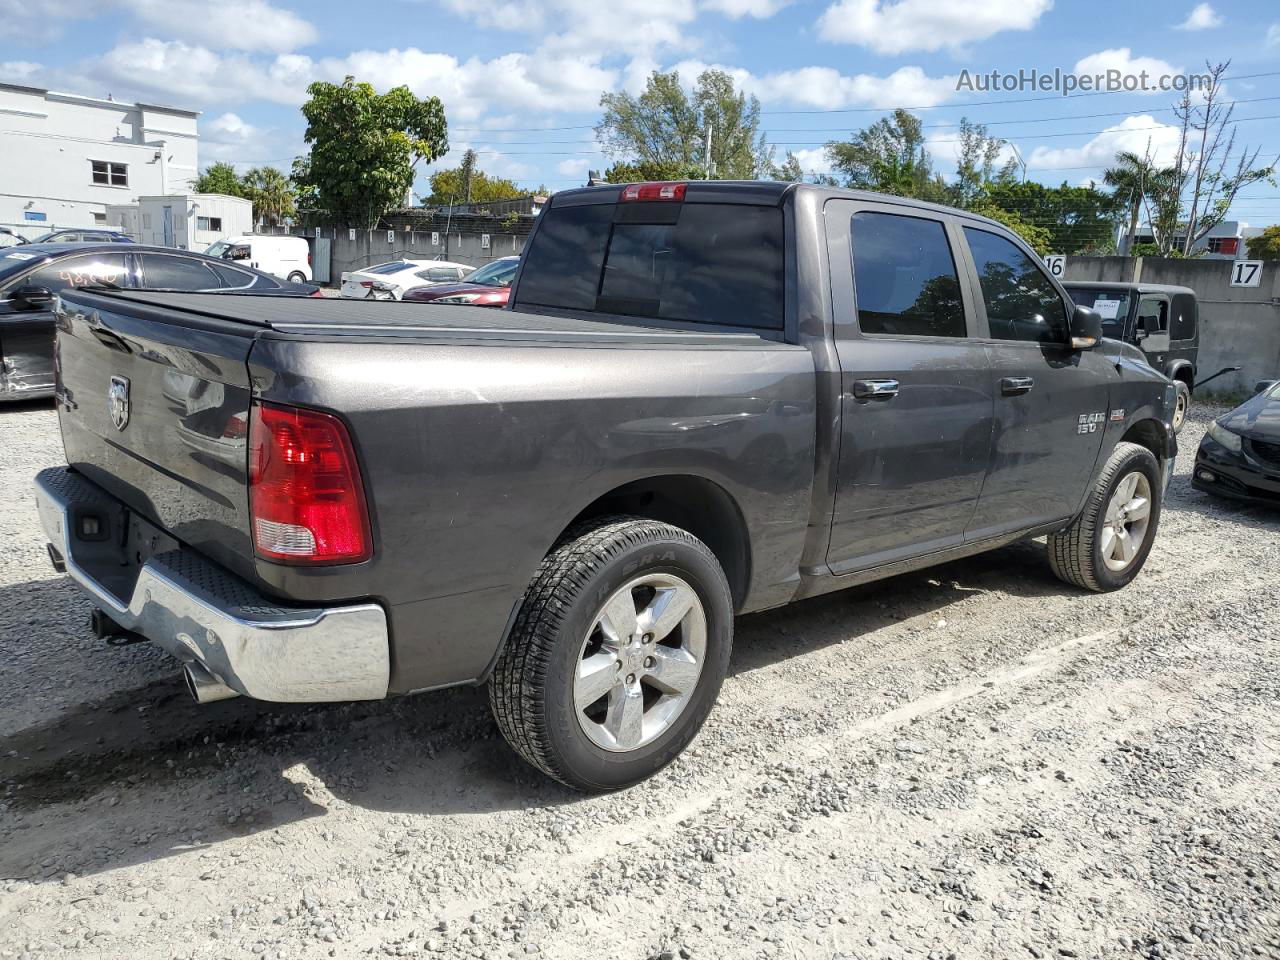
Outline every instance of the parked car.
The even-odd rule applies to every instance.
[[[28,243],[27,239],[13,230],[7,227],[0,226],[0,249],[24,244]]]
[[[36,244],[61,243],[133,243],[133,239],[125,234],[117,231],[86,229],[64,229],[47,233],[31,241]]]
[[[295,283],[307,283],[313,280],[310,248],[306,238],[296,236],[274,235],[239,235],[221,239],[210,245],[205,251],[207,255],[234,262]]]
[[[407,291],[458,281],[473,270],[469,265],[445,261],[400,259],[363,268],[357,271],[341,273],[341,297],[353,299],[365,299],[400,300]]]
[[[1226,497],[1280,505],[1280,380],[1258,381],[1252,398],[1211,423],[1199,446],[1192,478],[1193,486],[1206,492]]]
[[[498,726],[520,755],[550,776],[584,790],[616,790],[649,776],[684,750],[710,713],[728,664],[735,616],[1044,535],[1052,568],[1066,582],[1093,591],[1120,589],[1138,575],[1151,548],[1174,455],[1175,388],[1130,345],[1104,338],[1096,312],[1073,305],[1025,242],[993,220],[917,201],[811,185],[713,181],[605,186],[556,192],[538,218],[503,311],[320,300],[291,302],[123,291],[69,291],[59,318],[60,420],[68,465],[38,475],[37,502],[56,567],[65,568],[99,608],[98,632],[148,637],[181,659],[196,700],[349,701],[485,682]],[[216,398],[196,422],[163,396],[175,350],[184,376],[204,382]],[[196,457],[174,427],[184,419],[237,456]]]
[[[320,293],[315,286],[286,283],[264,273],[191,252],[134,244],[127,247],[113,244],[85,245],[32,243],[0,251],[0,401],[50,397],[54,391],[54,297],[78,287],[107,285],[160,290],[195,290],[262,295],[306,296]]]
[[[1093,308],[1102,318],[1104,335],[1136,345],[1154,368],[1174,381],[1178,392],[1178,403],[1173,420],[1175,432],[1180,432],[1185,422],[1196,380],[1198,353],[1198,305],[1195,292],[1188,287],[1139,283],[1067,281],[1063,285],[1075,303]]]
[[[519,256],[510,256],[497,259],[477,269],[466,276],[465,281],[457,283],[443,283],[414,288],[403,295],[402,299],[409,301],[461,304],[492,307],[503,307],[507,306],[511,285],[519,265]]]

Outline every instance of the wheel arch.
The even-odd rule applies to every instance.
[[[1169,366],[1169,370],[1168,375],[1170,379],[1183,382],[1187,387],[1189,392],[1193,392],[1194,386],[1194,367],[1190,361],[1185,359],[1173,361]]]
[[[1166,426],[1154,418],[1148,418],[1137,421],[1129,426],[1120,438],[1118,442],[1129,442],[1137,444],[1150,450],[1157,460],[1162,462],[1168,459],[1170,455]]]
[[[704,477],[690,474],[661,474],[631,481],[602,494],[580,511],[556,538],[559,543],[569,530],[581,523],[598,517],[626,514],[669,523],[687,531],[707,545],[723,569],[732,593],[735,611],[741,608],[746,598],[751,574],[750,540],[746,521],[736,501],[722,486]]]

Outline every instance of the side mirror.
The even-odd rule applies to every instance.
[[[1275,385],[1279,381],[1273,380],[1261,380],[1256,382],[1254,389],[1254,394],[1261,394]]]
[[[10,302],[16,308],[22,310],[50,310],[56,295],[46,287],[27,285],[16,288],[10,292]]]
[[[1076,305],[1073,310],[1070,321],[1070,344],[1073,349],[1081,350],[1093,348],[1102,339],[1103,331],[1101,318],[1092,308]]]

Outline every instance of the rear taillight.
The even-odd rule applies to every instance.
[[[341,564],[367,560],[373,552],[366,502],[358,465],[346,426],[336,417],[316,411],[268,404],[253,404],[249,429],[249,498],[255,552],[263,559],[286,564]]]
[[[307,295],[310,297],[323,297],[324,293],[322,289],[318,288]]]
[[[682,182],[677,183],[669,182],[655,182],[651,183],[629,184],[624,187],[619,197],[619,201],[671,201],[680,202],[684,200],[687,185]]]
[[[360,281],[359,284],[362,288],[369,288],[374,285],[374,281]]]

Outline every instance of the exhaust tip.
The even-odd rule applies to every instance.
[[[197,703],[204,704],[239,697],[239,693],[226,685],[205,668],[196,664],[187,664],[184,668],[184,678],[189,693]]]

